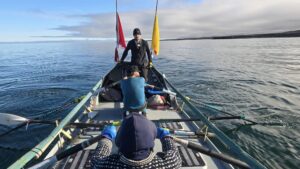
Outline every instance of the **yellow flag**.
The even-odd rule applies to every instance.
[[[154,25],[153,29],[152,40],[152,48],[156,56],[157,55],[159,54],[160,44],[160,37],[159,28],[158,21],[158,17],[159,16],[155,15]]]

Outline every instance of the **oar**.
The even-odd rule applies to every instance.
[[[68,149],[37,164],[29,168],[30,169],[40,169],[47,168],[53,166],[56,162],[61,160],[69,156],[86,148],[100,140],[102,138],[104,138],[100,135],[98,136],[90,139],[86,141],[76,145],[71,148]],[[175,141],[181,144],[186,147],[210,156],[239,167],[242,168],[246,169],[250,169],[249,165],[239,160],[233,158],[227,155],[223,154],[204,148],[200,145],[196,143],[185,140],[179,138],[173,137],[174,141]]]
[[[14,131],[27,125],[27,123],[23,123],[16,126],[16,127],[5,132],[1,134],[0,133],[0,137],[2,137],[9,134],[10,133]]]
[[[1,134],[0,133],[0,137],[2,137],[6,135],[7,135],[12,132],[29,124],[30,122],[30,120],[26,118],[19,116],[11,114],[4,113],[0,113],[0,125],[2,125],[10,127],[15,126],[15,127]],[[47,123],[48,125],[48,120]]]
[[[198,118],[190,118],[188,119],[161,119],[151,120],[151,121],[156,123],[169,122],[185,122],[198,121],[202,121],[202,119]],[[105,124],[101,123],[71,123],[67,126],[70,127],[84,128],[91,127],[102,127],[107,124],[103,123]],[[235,116],[233,117],[213,117],[209,119],[212,120],[218,120],[235,119],[243,119],[243,117],[241,116]],[[116,124],[122,122],[120,121],[116,121],[114,122],[115,124],[113,125],[118,125]],[[103,122],[105,122],[104,120]]]
[[[66,150],[61,152],[56,155],[49,158],[29,168],[30,169],[41,169],[50,167],[56,163],[56,162],[61,160],[69,156],[86,148],[100,140],[102,138],[104,138],[100,135],[98,136],[97,136],[81,143],[74,146]]]
[[[12,132],[29,124],[30,123],[35,123],[52,124],[56,124],[55,121],[41,120],[31,120],[24,117],[18,116],[13,114],[1,113],[0,114],[0,125],[9,126],[7,127],[15,126],[14,128],[5,132],[1,134],[0,133],[0,137],[1,137],[8,134]]]
[[[14,126],[25,123],[38,123],[49,124],[53,124],[57,123],[55,121],[43,120],[39,120],[27,119],[27,118],[12,114],[2,113],[0,113],[0,125],[10,126]]]
[[[155,89],[161,92],[172,95],[176,96],[176,93],[166,89],[162,88],[161,88],[154,86],[154,90]]]
[[[53,120],[54,121],[48,120],[41,120],[27,119],[27,118],[15,115],[14,114],[0,113],[0,125],[11,126],[13,126],[21,124],[39,123],[40,124],[56,124],[57,122]],[[120,121],[108,122],[110,121],[101,121],[101,123],[94,124],[92,123],[86,123],[76,122],[70,123],[67,125],[81,128],[86,127],[102,127],[109,124],[115,125],[119,125]]]
[[[105,88],[109,88],[113,87],[118,84],[122,81],[122,80],[123,79],[119,80],[110,84],[109,85],[104,87]]]
[[[193,150],[198,151],[209,156],[216,158],[228,163],[244,169],[249,169],[251,168],[248,164],[244,162],[234,158],[225,154],[223,154],[213,151],[209,149],[205,148],[199,144],[187,140],[181,139],[174,137],[173,136],[174,141],[175,141],[180,144],[184,146]]]
[[[20,128],[30,124],[49,124],[56,125],[57,123],[57,121],[44,120],[40,120],[28,119],[27,118],[15,115],[14,114],[0,113],[0,125],[9,126],[7,127],[16,126],[14,128],[5,132],[1,134],[0,133],[0,137],[1,137],[10,133]],[[104,127],[104,126],[109,124],[117,126],[119,125],[120,121],[111,122],[107,121],[102,121],[102,122],[97,124],[85,123],[75,122],[77,123],[69,123],[69,127],[85,128],[88,127]]]
[[[197,121],[202,121],[202,119],[198,118],[189,118],[187,119],[165,119],[151,120],[154,122],[182,122]],[[220,120],[238,119],[242,119],[245,117],[241,116],[229,116],[231,117],[225,116],[226,117],[220,116],[222,117],[209,117],[209,120],[213,121]]]
[[[56,125],[56,121],[45,120],[41,120],[27,119],[27,118],[15,115],[14,114],[0,113],[0,125],[11,126],[18,126],[0,135],[0,137],[7,134],[28,124],[37,124],[35,123],[44,124],[51,124]],[[116,126],[120,124],[121,121],[115,121],[112,123],[108,121],[103,121],[100,123],[95,123],[97,124],[91,123],[82,123],[78,122],[74,123],[69,123],[68,127],[84,128],[91,127],[103,127],[108,124],[112,124]],[[151,120],[154,122],[181,122],[198,121],[202,121],[202,119],[198,118],[191,118],[189,119],[165,119]],[[233,116],[231,117],[211,117],[210,120],[215,120],[234,119],[243,119],[243,116]],[[253,123],[251,124],[270,125],[283,125],[280,123],[270,123],[266,122],[264,123]]]
[[[195,132],[194,131],[178,130],[169,129],[167,128],[170,132],[170,133],[175,135],[178,136],[195,136],[208,137],[210,138],[215,137],[215,134],[210,132],[205,133],[199,130]]]
[[[22,124],[30,124],[34,123],[47,124],[56,124],[56,121],[46,120],[38,120],[30,119],[23,117],[17,115],[4,113],[0,113],[0,125],[10,126],[14,126]],[[105,125],[109,124],[110,123],[106,121],[102,121],[102,123],[92,124],[94,123],[82,123],[78,122],[74,123],[70,123],[69,126],[72,127],[84,128],[89,127],[102,127]],[[151,120],[154,122],[182,122],[197,121],[201,121],[201,119],[199,118],[191,118],[189,119],[165,119]],[[231,119],[234,119],[243,118],[239,116],[234,116],[236,117],[213,117],[209,119],[211,120]],[[121,122],[120,121],[116,121],[114,122],[115,124],[113,125],[118,125],[116,124]]]
[[[243,117],[243,118],[240,119],[251,123],[254,125],[263,125],[278,126],[284,126],[284,123],[280,122],[258,122],[248,119],[242,116],[240,117]],[[221,110],[215,108],[204,103],[200,102],[198,102],[188,97],[185,97],[189,100],[197,104],[204,106],[204,107],[212,110],[215,111],[225,114],[229,115],[233,117],[235,117],[235,115],[231,113]]]

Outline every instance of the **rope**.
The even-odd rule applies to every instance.
[[[20,128],[22,128],[22,127],[27,125],[27,122],[25,122],[21,124],[12,129],[9,130],[1,134],[0,133],[0,138],[6,135],[7,135],[12,132]]]
[[[224,110],[219,110],[208,105],[203,102],[197,101],[193,99],[190,99],[192,98],[186,96],[186,99],[197,104],[198,106],[209,109],[214,112],[226,114],[227,115],[234,116],[236,115],[223,111]]]
[[[245,123],[245,125],[248,125],[246,122],[247,122],[251,123],[249,125],[256,125],[273,126],[282,126],[286,125],[281,121],[275,122],[259,122],[252,120],[248,119],[243,115],[241,115],[241,121],[242,119]],[[206,108],[217,113],[221,113],[231,116],[235,116],[234,114],[230,113],[227,112],[223,110],[219,110],[202,102],[196,101],[188,97],[186,97],[186,99],[197,104],[199,105],[197,106],[203,106],[201,107]],[[267,115],[265,115],[258,118],[268,117]],[[275,114],[271,114],[270,116],[273,115]]]

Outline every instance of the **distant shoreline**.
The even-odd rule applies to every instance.
[[[300,30],[295,30],[297,31],[291,31],[276,33],[272,33],[256,34],[238,35],[217,36],[201,37],[180,38],[168,39],[164,39],[160,41],[171,41],[188,40],[202,40],[209,39],[213,40],[222,39],[242,39],[259,38],[287,38],[300,37]]]
[[[191,40],[216,40],[225,39],[223,40],[230,39],[243,39],[262,38],[295,38],[300,37],[300,30],[295,30],[297,31],[290,31],[275,33],[252,34],[231,35],[221,36],[216,36],[198,37],[194,37],[174,38],[170,38],[162,39],[159,41],[172,41]],[[107,39],[93,39],[85,38],[87,39],[68,40],[59,40],[39,41],[23,41],[7,42],[3,41],[2,43],[0,40],[0,44],[20,43],[44,43],[63,42],[83,41],[114,41],[114,39],[113,38]],[[151,41],[151,39],[150,39],[146,39],[144,40]]]

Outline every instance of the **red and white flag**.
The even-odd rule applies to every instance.
[[[126,44],[124,35],[122,27],[120,18],[118,12],[116,12],[116,35],[117,39],[116,42],[117,42],[115,50],[115,62],[118,62],[119,61],[119,57],[118,50],[119,47],[126,48]]]

